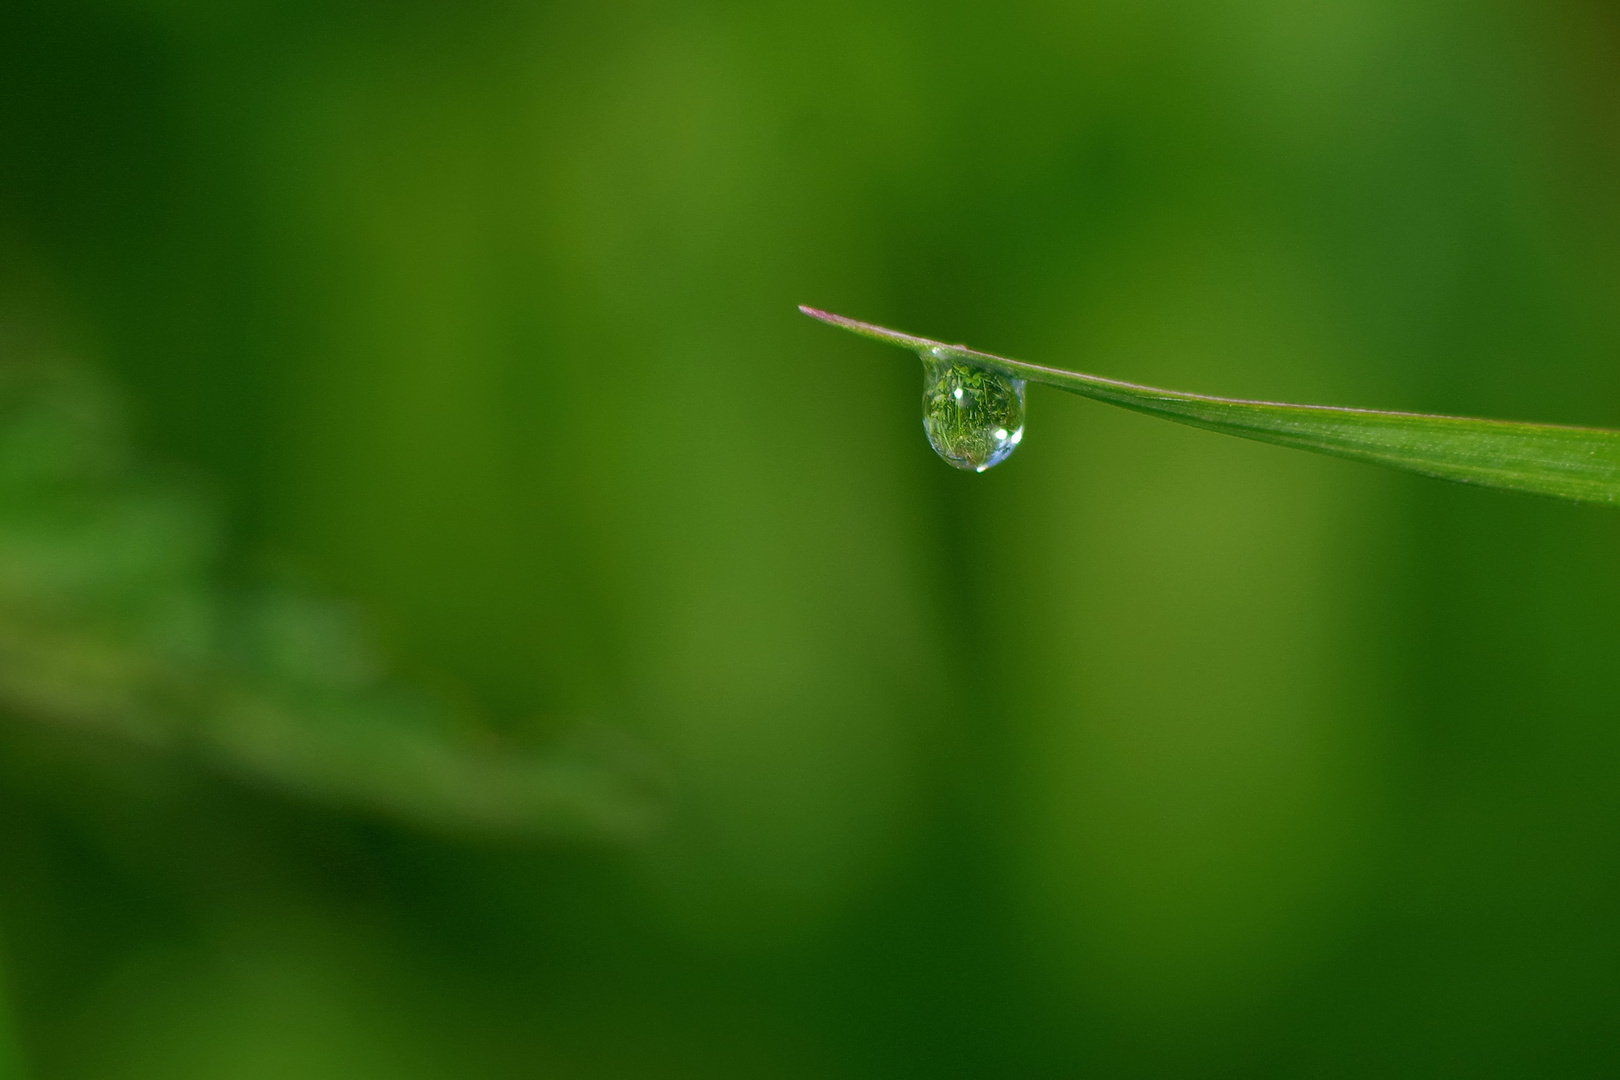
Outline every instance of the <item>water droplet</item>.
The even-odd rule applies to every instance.
[[[945,461],[957,468],[982,472],[1006,460],[1022,439],[1025,414],[1025,381],[952,357],[943,350],[934,348],[919,354],[924,363],[923,424],[931,445]]]

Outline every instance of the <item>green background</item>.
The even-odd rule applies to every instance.
[[[345,804],[95,730],[69,737],[13,708],[0,725],[0,919],[12,1072],[37,1078],[634,1078],[1615,1076],[1620,1053],[1620,515],[1464,488],[1184,429],[1033,386],[1021,452],[982,477],[946,468],[922,439],[915,361],[802,318],[799,302],[1053,366],[1222,395],[1620,427],[1620,14],[1597,0],[856,3],[0,0],[0,352],[89,362],[119,389],[139,454],[215,507],[219,542],[205,574],[220,591],[283,575],[356,610],[399,679],[466,717],[472,741],[546,747],[584,725],[632,744],[660,779],[662,824],[637,837],[546,838]]]

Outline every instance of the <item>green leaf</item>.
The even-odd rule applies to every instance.
[[[1197,427],[1264,442],[1403,469],[1447,480],[1609,506],[1620,503],[1620,431],[1605,429],[1222,398],[1162,389],[1031,364],[900,332],[801,305],[804,314],[861,335],[934,357],[953,358],[1006,372],[1021,379],[1053,386],[1079,395]]]
[[[91,370],[65,363],[0,360],[0,720],[25,720],[117,740],[154,754],[191,759],[255,787],[444,832],[511,835],[543,840],[607,842],[638,841],[660,825],[665,803],[661,774],[634,740],[604,724],[586,725],[546,750],[503,737],[456,704],[389,674],[349,607],[272,581],[248,591],[224,589],[214,576],[221,542],[208,499],[143,466],[121,435],[116,394]],[[4,1023],[0,1012],[0,1080],[5,1080]]]

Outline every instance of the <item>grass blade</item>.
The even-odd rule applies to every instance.
[[[1620,431],[1605,429],[1221,398],[1156,388],[1026,363],[900,332],[801,305],[801,312],[831,325],[916,352],[961,359],[1118,406],[1226,434],[1406,470],[1452,481],[1610,506],[1620,504]]]

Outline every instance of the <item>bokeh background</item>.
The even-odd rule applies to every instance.
[[[1615,1076],[1620,1056],[1620,515],[1459,487],[1188,430],[1035,387],[1020,454],[982,477],[947,469],[921,437],[915,360],[802,319],[800,302],[1057,366],[1215,394],[1620,426],[1620,10],[1596,0],[658,2],[3,0],[0,6],[0,1060],[11,1075],[42,1078],[645,1078]]]

